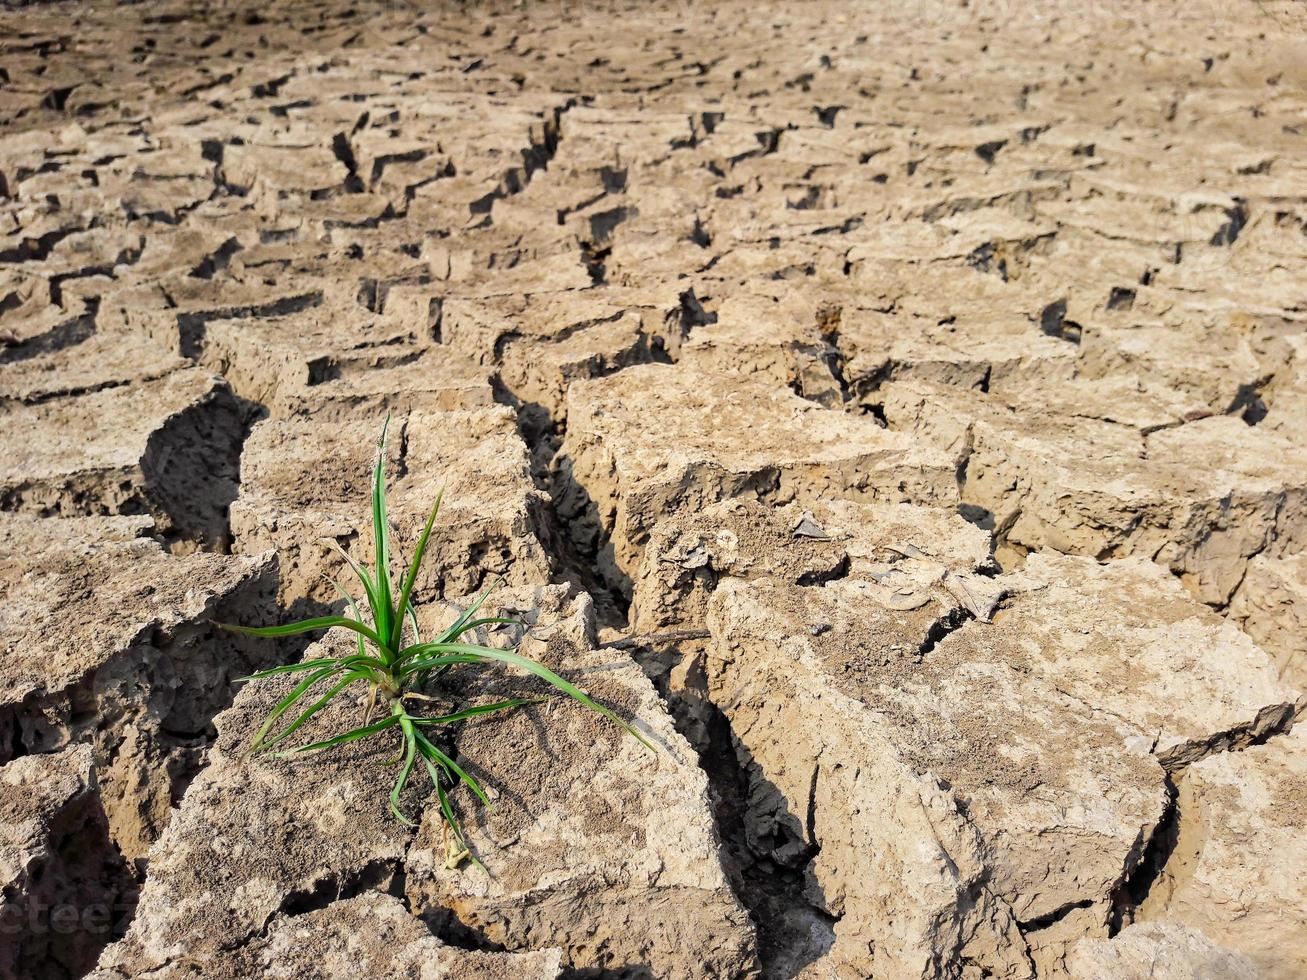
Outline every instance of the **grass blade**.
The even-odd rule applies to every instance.
[[[414,729],[415,737],[420,751],[427,757],[439,762],[468,786],[487,808],[493,809],[493,805],[478,782],[464,771],[453,759],[446,755],[437,748],[419,732]]]
[[[457,843],[461,846],[466,847],[466,842],[460,826],[454,814],[447,795],[438,777],[438,773],[430,760],[424,757],[431,777],[435,786],[438,796],[442,813],[446,821],[455,837]]]
[[[350,671],[325,694],[316,701],[286,728],[264,744],[265,749],[283,741],[320,711],[349,684],[361,679],[365,680],[369,679],[369,675],[361,671]]]
[[[241,634],[275,638],[288,636],[335,627],[342,627],[353,630],[381,647],[381,641],[377,634],[362,623],[348,617],[338,616],[325,616],[277,626],[261,627],[249,627],[232,624],[214,623],[221,629]]]
[[[251,681],[277,675],[317,669],[325,665],[339,665],[339,661],[335,658],[316,658],[311,660],[265,669],[244,677],[236,678],[237,681]]]
[[[332,674],[336,671],[337,667],[333,665],[319,670],[309,677],[303,680],[284,697],[277,704],[269,714],[260,728],[256,733],[250,747],[251,752],[258,751],[263,745],[263,739],[276,721],[283,714],[292,706],[313,686],[319,681]]]
[[[466,625],[481,607],[494,589],[504,581],[501,577],[498,581],[487,587],[466,611],[448,628],[441,635],[441,639],[436,642],[452,642],[466,630]]]
[[[612,720],[653,752],[653,746],[643,735],[609,709],[595,701],[582,691],[543,665],[516,652],[488,647],[454,643],[429,643],[416,645],[400,653],[400,660],[413,655],[414,651],[438,653],[444,655],[466,655],[500,662],[517,667],[539,677],[591,710]]]
[[[456,843],[466,854],[467,859],[484,872],[486,868],[479,859],[472,852],[460,825],[454,813],[447,794],[438,780],[431,762],[424,757],[426,763],[435,783],[440,806],[443,816],[453,835]]]
[[[416,725],[426,725],[449,724],[469,718],[498,711],[509,710],[530,703],[539,703],[544,699],[536,697],[515,698],[460,710],[451,714],[434,717],[412,718],[412,722]]]
[[[459,631],[459,635],[487,625],[509,625],[526,626],[523,622],[516,619],[500,617],[484,617],[466,623]],[[458,640],[458,636],[451,636],[444,642],[454,642]]]
[[[348,743],[388,729],[397,724],[399,720],[398,716],[391,715],[381,721],[355,729],[340,735],[303,746],[270,754],[271,758],[287,758],[293,755],[318,751],[326,748]]]
[[[420,642],[420,631],[415,610],[411,602],[406,602],[406,611],[412,626],[414,638],[414,642]],[[393,648],[398,648],[400,645],[398,638]]]
[[[368,572],[367,568],[352,558],[334,538],[327,538],[328,544],[347,564],[359,579],[363,586],[370,610],[375,611],[378,604],[378,598],[375,584]]]
[[[373,608],[374,620],[378,635],[390,640],[392,635],[395,609],[391,606],[392,594],[390,571],[389,536],[385,494],[385,444],[390,418],[388,413],[377,445],[378,450],[373,472],[371,505],[374,540],[377,605]]]
[[[400,708],[396,707],[396,712],[404,737],[405,747],[402,767],[390,795],[390,809],[400,822],[411,827],[417,825],[405,817],[399,808],[400,796],[413,769],[417,750],[416,739],[417,733]]]
[[[450,654],[413,662],[406,665],[399,673],[400,678],[406,678],[430,669],[460,664],[471,664],[485,662],[480,656],[467,654]]]
[[[354,654],[339,661],[341,668],[346,669],[362,666],[366,666],[372,669],[384,672],[388,669],[384,663],[375,657],[365,654]]]
[[[363,624],[363,618],[355,601],[336,578],[332,577],[332,583],[347,603],[348,607],[351,611],[354,619]],[[357,646],[359,656],[366,656],[365,642],[362,636],[357,637]]]
[[[433,507],[425,524],[416,546],[412,560],[408,567],[397,606],[400,610],[409,608],[409,600],[422,559],[424,555],[435,520],[440,508],[444,492],[443,487],[438,493]],[[391,641],[393,647],[398,648],[400,641],[400,624],[397,622]],[[414,627],[416,632],[416,621]]]

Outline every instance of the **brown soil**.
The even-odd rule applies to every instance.
[[[556,4],[153,0],[135,5],[40,3],[0,11],[0,790],[0,977],[353,976],[1064,978],[1303,975],[1307,741],[1292,726],[1307,704],[1307,18],[1295,2],[913,3]],[[387,745],[357,746],[317,765],[249,761],[239,749],[280,688],[237,679],[306,648],[229,638],[211,620],[266,621],[336,608],[337,544],[359,555],[372,547],[364,500],[377,431],[389,413],[390,517],[406,549],[442,487],[443,513],[413,596],[426,625],[502,576],[498,608],[532,623],[523,649],[575,678],[659,744],[652,756],[576,705],[554,701],[453,732],[449,747],[503,794],[493,813],[455,799],[489,873],[445,869],[439,811],[421,779],[405,799],[421,826],[403,829],[385,811]],[[538,689],[500,670],[455,684],[474,699]]]

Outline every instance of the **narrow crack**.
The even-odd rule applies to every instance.
[[[309,887],[292,891],[283,898],[277,910],[278,914],[290,918],[325,909],[336,902],[353,898],[370,891],[379,891],[403,899],[405,877],[400,860],[387,858],[368,861],[363,867],[336,874],[327,874],[313,882]],[[270,917],[264,926],[264,935],[274,917]]]
[[[562,117],[574,107],[589,101],[588,97],[574,96],[560,106],[555,106],[544,122],[540,141],[532,139],[528,146],[521,151],[522,165],[510,169],[504,173],[499,186],[471,203],[470,211],[473,216],[486,215],[485,222],[488,226],[492,221],[490,216],[495,201],[517,195],[529,185],[535,173],[546,169],[557,153],[562,140],[561,131]]]
[[[1093,901],[1089,899],[1081,899],[1067,904],[1041,916],[1017,923],[1019,929],[1023,935],[1047,929],[1064,919],[1076,910],[1092,907]]]
[[[931,653],[942,640],[969,622],[976,621],[977,617],[971,610],[958,606],[951,609],[932,623],[918,650],[919,655],[923,657]]]
[[[537,532],[554,568],[554,580],[590,594],[601,626],[624,627],[630,600],[605,580],[597,565],[595,550],[598,546],[584,520],[584,506],[572,518],[559,512],[559,497],[566,493],[578,507],[590,499],[583,489],[571,481],[558,465],[557,454],[566,433],[566,420],[556,421],[545,406],[521,399],[497,374],[493,380],[496,401],[515,409],[519,435],[527,445],[533,483],[544,495],[534,511]]]
[[[1133,921],[1136,913],[1164,873],[1168,862],[1175,851],[1178,842],[1180,818],[1177,786],[1173,775],[1168,773],[1164,779],[1168,801],[1162,816],[1144,847],[1138,861],[1113,891],[1110,897],[1109,936],[1114,936]]]

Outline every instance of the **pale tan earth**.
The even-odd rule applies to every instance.
[[[724,2],[713,4],[151,3],[48,3],[0,11],[0,980],[283,977],[1219,980],[1307,978],[1307,632],[1307,15],[1296,2]],[[478,635],[546,662],[639,728],[654,752],[573,702],[554,698],[459,725],[448,749],[493,790],[493,810],[452,794],[480,867],[450,857],[437,797],[419,770],[401,800],[412,827],[387,812],[394,742],[385,736],[296,761],[245,754],[252,734],[294,679],[240,680],[259,668],[350,648],[348,634],[269,642],[218,632],[213,620],[266,623],[343,609],[331,579],[373,546],[365,495],[386,415],[390,516],[397,552],[407,554],[438,491],[444,504],[414,596],[421,628],[444,626],[501,578],[486,611],[522,621]],[[549,689],[503,668],[461,668],[427,693],[448,706]],[[351,690],[303,728],[305,742],[358,723],[367,692]]]

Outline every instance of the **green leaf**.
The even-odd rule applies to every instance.
[[[285,696],[273,708],[252,740],[250,751],[258,751],[263,745],[264,737],[278,718],[301,698],[314,684],[337,671],[338,667],[333,662],[332,666],[322,668],[309,677],[303,680]]]
[[[352,558],[334,538],[327,538],[328,544],[347,564],[359,579],[364,588],[365,594],[370,610],[375,614],[379,603],[375,584],[365,567]]]
[[[485,589],[467,610],[448,628],[441,635],[441,639],[436,642],[450,642],[465,632],[467,623],[481,607],[494,589],[505,580],[501,577],[494,583]]]
[[[353,597],[349,594],[335,577],[332,577],[332,582],[337,590],[347,603],[348,607],[352,612],[354,619],[363,624],[363,618]],[[358,636],[357,643],[358,653],[361,657],[366,655],[365,641],[362,636]]]
[[[420,642],[420,630],[415,610],[411,602],[406,602],[406,612],[410,620],[412,626],[414,638],[414,642]],[[399,640],[397,639],[395,645],[396,649],[399,645]]]
[[[275,736],[263,743],[264,750],[283,741],[321,710],[348,685],[358,680],[369,680],[369,675],[361,671],[350,671],[324,695],[316,701],[293,722]]]
[[[523,622],[516,619],[500,617],[484,617],[466,623],[460,630],[460,635],[487,625],[513,625],[525,627]],[[449,637],[443,642],[452,642],[457,641],[458,637]]]
[[[437,778],[437,774],[431,762],[424,757],[436,788],[441,809],[445,819],[460,846],[466,847],[466,842],[461,828],[453,811],[447,794]]]
[[[408,567],[397,608],[409,609],[409,601],[418,571],[425,552],[434,523],[440,508],[444,492],[442,488],[438,493],[434,504],[417,543],[412,560]],[[392,647],[399,648],[402,623],[396,623],[391,639]],[[414,626],[416,632],[416,620]]]
[[[417,825],[406,817],[399,808],[400,797],[414,766],[417,748],[416,741],[417,732],[402,713],[402,709],[397,706],[395,710],[404,736],[405,745],[403,763],[398,777],[390,795],[390,809],[400,822],[411,827]]]
[[[453,759],[446,755],[437,748],[419,732],[414,731],[419,750],[427,757],[440,762],[444,766],[455,774],[463,782],[468,786],[487,808],[493,808],[493,805],[478,782],[464,771]]]
[[[516,652],[488,647],[454,643],[428,643],[415,645],[400,652],[399,658],[402,662],[417,653],[431,652],[446,655],[465,655],[502,662],[519,668],[540,677],[559,690],[568,695],[589,709],[606,717],[617,724],[652,751],[653,745],[632,726],[545,666]]]
[[[375,657],[364,654],[354,654],[339,661],[341,668],[346,669],[359,666],[366,666],[376,671],[388,673],[390,668],[384,663]]]
[[[353,630],[375,643],[379,647],[383,646],[377,634],[363,624],[350,618],[341,616],[325,616],[277,626],[261,627],[249,627],[231,624],[216,623],[220,628],[231,632],[262,637],[282,637],[334,627],[342,627]]]
[[[398,677],[403,679],[437,667],[443,667],[458,664],[484,663],[483,657],[464,654],[457,655],[450,655],[415,661],[406,665],[399,673]]]
[[[378,722],[358,728],[337,736],[307,745],[270,754],[270,758],[287,758],[293,755],[317,751],[337,745],[346,744],[385,730],[392,727],[398,723],[398,716],[391,715]]]
[[[389,537],[385,493],[385,443],[390,417],[388,412],[377,446],[378,450],[373,472],[371,509],[374,537],[377,605],[373,612],[378,635],[391,640],[395,609],[391,606],[392,594],[390,570]]]
[[[543,698],[515,698],[489,704],[467,708],[447,715],[432,717],[411,718],[412,722],[417,725],[426,725],[449,724],[469,718],[498,711],[509,710],[530,703],[540,703]]]
[[[317,669],[326,664],[338,665],[339,661],[335,658],[315,658],[310,660],[269,668],[244,677],[237,678],[236,681],[250,681],[276,675]]]

